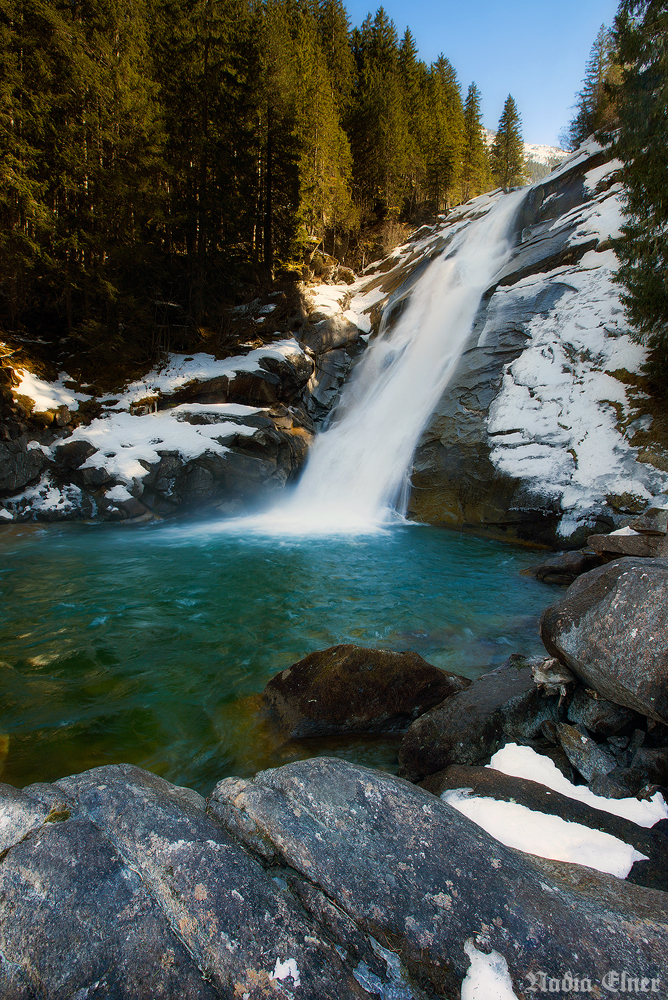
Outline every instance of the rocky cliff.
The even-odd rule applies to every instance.
[[[570,547],[581,544],[592,531],[606,531],[625,525],[668,480],[668,453],[662,426],[638,376],[645,350],[630,340],[612,274],[617,262],[610,241],[620,234],[621,208],[617,166],[594,142],[565,161],[559,169],[529,191],[518,223],[517,244],[511,260],[484,299],[464,354],[421,440],[415,458],[409,514],[417,519],[507,539]]]
[[[528,191],[517,221],[513,256],[483,298],[468,343],[416,450],[408,515],[418,520],[504,539],[566,548],[579,546],[589,534],[622,527],[668,484],[668,422],[644,391],[640,369],[646,352],[630,338],[612,275],[617,262],[611,245],[621,223],[621,187],[608,151],[591,141]],[[3,439],[0,443],[0,518],[7,520],[92,518],[118,520],[150,519],[195,509],[234,515],[266,501],[299,474],[314,432],[326,420],[356,359],[381,326],[391,329],[431,260],[447,247],[455,233],[486,212],[501,194],[495,191],[457,208],[435,226],[424,228],[358,279],[332,264],[326,271],[327,284],[300,287],[290,304],[276,299],[243,307],[250,338],[233,357],[171,355],[160,367],[104,396],[69,380],[65,373],[48,383],[11,356],[3,358]]]

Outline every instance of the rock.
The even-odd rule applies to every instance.
[[[568,720],[573,723],[579,723],[592,733],[608,736],[618,733],[626,727],[639,723],[638,716],[630,710],[603,699],[593,690],[581,686],[576,689],[568,708]]]
[[[633,530],[647,534],[663,536],[668,533],[668,494],[661,494],[653,499],[646,511],[628,525]]]
[[[342,314],[338,313],[318,320],[317,314],[310,317],[311,325],[307,326],[296,334],[299,343],[302,348],[309,348],[317,355],[336,348],[340,348],[351,342],[357,341],[360,336],[360,329]]]
[[[641,772],[629,768],[617,767],[604,774],[595,774],[589,784],[590,790],[595,794],[605,798],[618,799],[637,796],[644,784]]]
[[[534,684],[530,664],[514,653],[509,660],[496,670],[477,679],[465,690],[450,696],[444,702],[417,719],[405,734],[399,751],[400,773],[405,777],[416,780],[452,764],[474,764],[484,762],[498,749],[504,739],[525,741],[539,734],[542,723],[547,718],[555,720],[561,717],[558,697],[542,695]]]
[[[343,347],[317,355],[314,372],[308,384],[308,393],[305,404],[308,411],[313,417],[315,421],[323,421],[329,413],[337,400],[342,387],[351,369],[355,357],[359,354],[363,344],[358,340],[347,344]]]
[[[313,1000],[370,1000],[336,951],[285,885],[279,884],[204,811],[202,798],[191,790],[175,788],[160,778],[129,765],[107,766],[45,786],[36,786],[27,822],[32,824],[35,808],[47,809],[50,799],[68,804],[57,821],[47,822],[11,847],[0,866],[0,893],[4,914],[0,934],[2,965],[13,963],[38,996],[105,996],[152,1000],[159,996],[203,1000],[224,996],[259,1000],[266,997],[304,997]]]
[[[0,441],[0,492],[7,494],[15,493],[24,488],[30,483],[38,478],[48,463],[48,459],[39,448],[28,448],[28,436],[24,434],[16,438],[5,441]]]
[[[454,765],[425,779],[419,786],[437,796],[450,789],[470,789],[473,795],[517,803],[537,812],[558,817],[611,835],[634,847],[638,851],[648,857],[650,864],[643,863],[637,878],[630,879],[637,884],[668,891],[668,836],[661,822],[653,828],[641,827],[631,821],[568,797],[531,780],[507,775],[493,768]]]
[[[562,552],[541,563],[529,568],[526,572],[534,576],[539,580],[546,583],[564,585],[569,585],[581,574],[602,564],[601,555],[587,548],[578,550]]]
[[[642,774],[644,783],[668,786],[668,748],[653,749],[646,747],[642,747],[635,752],[630,766]]]
[[[4,913],[0,933],[0,975],[5,977],[3,997],[113,996],[123,1000],[152,1000],[157,996],[198,1000],[213,1000],[218,994],[203,975],[134,867],[128,866],[115,848],[90,820],[63,809],[50,822],[49,811],[23,794],[24,822],[13,813],[13,841],[0,866],[0,899]],[[41,824],[35,825],[35,812],[42,812]],[[0,787],[4,806],[7,786]],[[19,836],[28,826],[30,835]]]
[[[546,609],[541,618],[540,627],[542,640],[550,654],[559,658],[588,686],[610,701],[664,723],[668,718],[668,647],[664,639],[668,633],[668,560],[627,558],[606,565],[581,576],[570,587],[561,601]]]
[[[90,442],[83,440],[76,440],[74,441],[67,441],[55,447],[55,460],[57,464],[65,468],[74,470],[79,468],[86,460],[99,450]]]
[[[387,774],[338,760],[318,758],[259,773],[252,781],[226,780],[214,788],[209,807],[236,837],[250,845],[262,841],[275,860],[295,870],[349,915],[359,928],[390,944],[402,957],[411,973],[440,996],[456,996],[470,965],[464,947],[471,937],[477,946],[498,951],[507,961],[516,996],[528,998],[529,973],[572,969],[574,943],[578,953],[578,974],[598,982],[610,968],[642,969],[645,976],[662,976],[668,944],[668,896],[578,866],[546,861],[505,847],[448,805],[422,789]]]
[[[659,557],[668,555],[668,542],[663,535],[655,534],[613,534],[605,534],[591,535],[588,539],[588,545],[595,551],[603,555],[612,556],[620,555],[642,557]]]
[[[557,724],[557,732],[560,743],[571,764],[588,782],[598,775],[604,775],[616,768],[617,763],[613,755],[601,747],[592,739],[573,726],[566,724]]]
[[[289,738],[296,738],[348,733],[402,732],[420,715],[455,692],[464,690],[471,683],[467,679],[441,670],[428,664],[416,653],[368,649],[350,644],[334,646],[311,654],[275,676],[264,689],[263,697],[274,718]]]

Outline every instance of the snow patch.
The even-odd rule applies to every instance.
[[[559,861],[583,865],[625,879],[636,861],[648,859],[633,848],[612,835],[554,816],[535,811],[517,803],[470,795],[465,789],[443,791],[441,798],[505,845],[524,852]]]
[[[89,400],[91,395],[72,391],[64,386],[63,382],[70,379],[66,372],[61,372],[58,379],[52,383],[47,382],[26,369],[15,369],[15,374],[19,379],[19,385],[12,390],[14,394],[25,395],[35,402],[35,411],[40,412],[57,409],[61,406],[66,406],[72,411],[76,411],[80,401]]]
[[[301,985],[299,972],[295,958],[288,959],[284,962],[277,958],[273,974],[270,974],[270,980],[285,980],[289,975],[293,980],[294,987]]]
[[[660,820],[668,818],[668,808],[661,794],[657,792],[649,801],[634,798],[608,799],[593,794],[587,786],[575,786],[558,770],[553,761],[530,748],[510,743],[495,753],[487,766],[509,775],[535,781],[570,798],[584,803],[599,810],[623,817],[643,827],[651,827]]]
[[[464,944],[464,950],[471,962],[469,969],[461,987],[461,1000],[518,1000],[513,985],[505,958],[500,953],[493,951],[488,955],[476,949],[471,938]]]

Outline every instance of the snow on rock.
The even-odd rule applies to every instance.
[[[85,440],[98,449],[80,468],[85,469],[95,468],[106,469],[110,477],[129,485],[140,482],[148,473],[148,466],[160,462],[160,451],[175,451],[186,461],[196,458],[206,452],[222,454],[227,450],[223,442],[227,436],[251,436],[257,429],[229,419],[261,412],[258,408],[228,403],[213,404],[183,404],[174,408],[140,416],[135,416],[127,412],[110,413],[92,421],[90,425],[77,428],[68,440]],[[205,414],[211,418],[211,423],[190,424],[188,417],[193,414]]]
[[[493,950],[488,954],[476,949],[471,938],[464,944],[464,949],[471,962],[470,968],[461,986],[461,1000],[517,1000],[517,995],[514,991],[512,982],[505,957]]]
[[[66,372],[60,372],[58,380],[51,383],[47,382],[28,370],[19,368],[14,370],[19,379],[19,384],[12,390],[15,394],[27,396],[35,402],[35,412],[40,412],[57,409],[62,406],[66,406],[73,411],[78,410],[79,402],[91,399],[90,394],[73,391],[65,387],[64,382],[70,380]]]
[[[551,760],[528,747],[509,743],[493,755],[488,766],[505,774],[537,782],[561,794],[586,804],[596,809],[622,817],[647,828],[664,819],[668,819],[668,808],[661,794],[657,792],[650,801],[633,798],[617,799],[610,799],[595,795],[586,785],[574,785],[562,774]]]
[[[529,853],[554,860],[583,865],[625,879],[636,860],[647,860],[647,856],[640,853],[614,836],[553,815],[544,814],[514,802],[499,801],[492,798],[471,795],[464,789],[450,789],[442,793],[441,798],[505,845]]]
[[[506,475],[526,481],[535,493],[558,499],[563,515],[559,531],[565,538],[597,509],[606,494],[631,494],[646,500],[661,489],[667,478],[651,466],[637,461],[637,452],[623,432],[634,411],[634,401],[624,383],[613,376],[621,370],[637,371],[647,355],[645,349],[631,340],[626,327],[618,289],[611,277],[617,262],[613,249],[587,252],[576,265],[558,268],[546,274],[532,275],[512,286],[515,296],[532,287],[558,282],[565,290],[551,310],[537,315],[528,327],[529,343],[517,359],[506,366],[500,391],[490,408],[488,422],[492,464]],[[578,226],[570,241],[576,243],[593,234],[601,241],[618,236],[622,216],[619,190],[617,185],[603,197],[578,207]],[[585,174],[592,186],[617,168],[609,163]]]
[[[295,338],[289,338],[251,351],[247,354],[219,360],[210,354],[200,353],[192,355],[172,354],[166,364],[154,368],[144,377],[128,385],[121,394],[114,397],[118,400],[117,407],[129,409],[130,404],[154,394],[168,395],[172,394],[189,383],[203,381],[224,376],[232,378],[238,372],[254,372],[262,370],[261,360],[274,359],[280,361],[292,356],[304,354]]]

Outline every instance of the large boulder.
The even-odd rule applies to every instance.
[[[262,694],[273,716],[288,738],[295,738],[350,733],[402,732],[420,715],[449,696],[469,686],[470,680],[431,666],[418,653],[368,649],[347,643],[313,653],[274,676]]]
[[[280,884],[204,811],[204,800],[192,790],[175,788],[160,778],[129,765],[103,767],[48,785],[30,786],[19,801],[11,789],[13,831],[0,870],[0,898],[4,912],[0,930],[0,985],[5,974],[3,1000],[18,997],[117,997],[126,1000],[237,998],[251,999],[304,997],[313,1000],[362,1000],[369,997],[284,883]]]
[[[578,578],[568,589],[562,600],[549,607],[542,615],[540,624],[541,636],[547,650],[569,666],[575,674],[604,698],[664,724],[668,719],[668,562],[664,559],[624,558],[594,570]]]
[[[469,967],[466,942],[500,953],[507,962],[517,998],[533,996],[531,974],[561,975],[573,966],[576,947],[578,975],[599,983],[610,968],[636,970],[655,978],[663,975],[668,938],[668,896],[578,866],[543,860],[506,847],[444,802],[420,788],[393,776],[338,760],[319,758],[260,773],[251,782],[228,778],[215,788],[208,808],[237,838],[263,853],[268,864],[279,862],[300,874],[348,914],[360,928],[399,951],[412,973],[440,996],[456,996]]]
[[[441,704],[418,718],[406,732],[399,751],[400,773],[411,780],[416,780],[454,764],[474,764],[486,762],[504,741],[520,740],[524,742],[538,735],[544,721],[558,721],[566,710],[561,708],[559,694],[543,694],[535,684],[530,663],[514,653],[502,666],[474,681],[468,688],[449,697]]]

